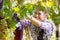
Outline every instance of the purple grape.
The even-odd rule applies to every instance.
[[[17,22],[20,22],[21,27],[20,25],[20,30],[23,30],[23,28],[29,26],[30,24],[30,22],[26,19],[23,21],[22,21],[18,18],[16,12],[13,16],[13,18],[15,18]]]
[[[18,18],[16,13],[14,13],[13,18],[15,18],[17,22],[20,22],[20,19]]]
[[[22,21],[18,18],[16,13],[14,13],[13,18],[15,18],[17,22],[20,22],[21,26],[20,30],[24,30],[23,29],[24,26]]]
[[[3,1],[5,0],[1,0],[0,5],[0,12],[3,6]]]

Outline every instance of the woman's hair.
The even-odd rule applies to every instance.
[[[45,11],[44,14],[47,14],[49,12]]]
[[[34,14],[35,13],[39,13],[43,11],[39,10],[35,10]]]
[[[39,10],[35,10],[34,14],[35,13],[39,13],[41,11]]]
[[[48,19],[48,17],[49,14],[47,13],[49,12],[45,11],[44,14],[47,14],[48,14],[48,15],[45,16],[47,16],[46,18]]]

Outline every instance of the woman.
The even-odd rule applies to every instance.
[[[28,15],[27,18],[29,20],[25,20],[22,22],[23,26],[23,27],[30,26],[31,30],[31,32],[33,40],[44,40],[43,36],[44,34],[44,32],[50,32],[48,33],[50,36],[50,33],[52,29],[51,27],[52,27],[51,23],[49,22],[45,22],[44,19],[45,21],[45,16],[43,12],[38,10],[37,10],[34,15],[34,17],[32,17]],[[41,32],[42,36],[41,34],[42,37],[40,39],[36,38],[40,35],[37,34],[40,32],[36,31],[37,29],[35,31],[35,27],[39,27],[37,28],[42,29],[44,30],[42,35],[42,33]],[[21,24],[17,26],[21,28],[20,25],[22,24],[20,23]],[[48,40],[50,39],[45,39]]]

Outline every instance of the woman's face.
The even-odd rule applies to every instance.
[[[42,11],[35,13],[34,17],[35,15],[35,19],[36,18],[42,21],[45,19],[45,16]]]
[[[36,13],[34,15],[35,18],[39,19],[38,15],[40,14]]]

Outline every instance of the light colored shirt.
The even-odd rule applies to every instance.
[[[53,27],[52,29],[53,25],[49,22],[41,22],[41,26],[40,24],[41,27],[40,28],[45,30],[45,31],[49,33],[50,36],[52,33]]]
[[[40,23],[40,29],[43,29],[46,33],[44,37],[45,40],[45,36],[48,36],[49,38],[47,39],[49,39],[52,33],[53,29],[53,27],[52,23],[48,20],[45,21]],[[22,23],[22,24],[24,27],[23,28],[26,27],[30,26],[31,28],[31,30],[32,34],[36,35],[37,36],[33,38],[33,39],[37,38],[35,39],[37,40],[38,33],[37,33],[34,31],[38,29],[38,28],[34,26],[33,27],[29,24],[32,24],[27,20],[25,19]],[[19,21],[16,25],[17,25],[18,28],[19,26],[21,30],[22,28],[22,26],[21,25]],[[32,36],[33,36],[34,35],[32,35]]]
[[[42,22],[40,23],[41,25],[40,24],[41,27],[39,28],[43,29],[48,32],[51,33],[52,29],[53,26],[51,22],[47,20],[47,21]],[[30,22],[29,21],[25,19],[22,23],[24,24],[21,24],[25,26],[24,27],[30,26]],[[16,25],[16,27],[20,27],[20,30],[22,26],[21,25],[19,21]]]

